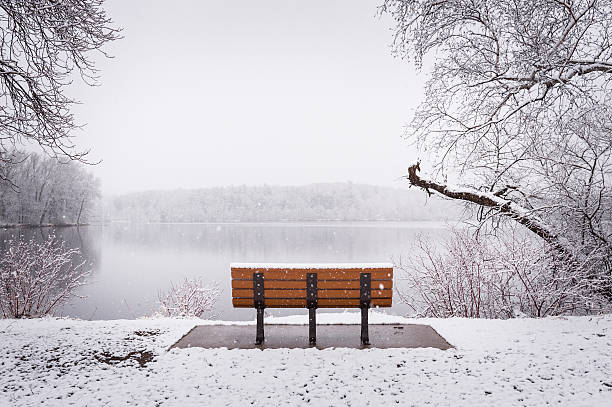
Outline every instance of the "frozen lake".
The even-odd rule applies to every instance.
[[[223,291],[213,312],[216,318],[228,320],[249,320],[255,317],[254,309],[233,309],[231,301],[229,262],[386,262],[406,254],[419,233],[437,240],[445,233],[444,223],[425,222],[317,222],[312,223],[147,224],[115,224],[100,226],[0,230],[1,242],[18,237],[41,239],[54,231],[57,236],[62,236],[71,247],[79,246],[92,270],[88,285],[82,287],[78,293],[85,297],[76,299],[63,309],[63,315],[89,319],[136,318],[151,314],[158,308],[158,292],[168,289],[171,281],[177,283],[186,277],[201,277],[205,280],[218,282]],[[390,313],[401,315],[408,313],[410,308],[400,303],[394,293],[394,306],[386,310]],[[307,313],[307,310],[279,309],[267,309],[269,313],[275,315]],[[394,278],[396,285],[400,284],[401,274],[396,271]]]

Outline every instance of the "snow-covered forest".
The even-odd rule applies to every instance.
[[[273,221],[318,221],[322,220],[357,221],[410,221],[453,220],[459,218],[461,207],[449,201],[435,197],[428,199],[416,190],[397,189],[349,183],[331,183],[300,186],[240,186],[190,190],[154,191],[128,194],[114,198],[110,204],[110,218],[114,220],[138,222],[250,222]]]
[[[7,168],[4,175],[11,182],[0,182],[0,225],[38,225],[51,224],[56,225],[89,223],[95,215],[95,210],[99,205],[100,191],[99,182],[83,164],[71,161],[63,163],[51,157],[34,153],[22,154],[11,152],[11,158],[16,163]]]

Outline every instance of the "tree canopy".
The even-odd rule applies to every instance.
[[[103,0],[27,0],[0,0],[0,111],[0,180],[10,180],[7,175],[8,168],[19,160],[14,151],[26,144],[39,145],[48,155],[83,161],[87,151],[78,148],[71,140],[72,132],[77,126],[70,108],[76,102],[66,94],[66,87],[77,74],[89,84],[95,83],[97,73],[92,52],[101,51],[104,44],[119,37],[118,32],[102,8]]]
[[[612,2],[608,0],[486,0],[386,0],[381,9],[393,16],[396,22],[394,49],[399,55],[413,59],[418,66],[433,61],[425,88],[425,96],[406,134],[418,145],[422,161],[411,166],[407,177],[413,185],[477,205],[479,219],[483,224],[490,220],[513,219],[544,239],[558,256],[591,274],[594,282],[612,298],[612,286],[610,282],[612,250],[612,147],[611,121],[612,117]],[[421,175],[421,167],[429,169],[430,175]]]

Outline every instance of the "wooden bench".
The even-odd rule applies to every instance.
[[[390,307],[392,303],[392,293],[393,265],[386,263],[362,264],[336,264],[232,263],[231,267],[233,307],[257,309],[257,320],[256,344],[261,345],[264,341],[263,313],[265,308],[309,308],[309,341],[311,345],[316,345],[316,308],[361,308],[361,343],[369,346],[368,321],[368,309],[372,307]]]

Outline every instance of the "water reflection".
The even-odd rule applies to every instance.
[[[87,262],[93,269],[89,284],[80,289],[79,294],[86,298],[76,299],[63,309],[63,314],[86,319],[134,318],[152,314],[157,307],[157,292],[167,289],[171,281],[177,282],[185,277],[202,277],[206,280],[219,282],[223,290],[215,312],[217,318],[237,320],[254,319],[254,310],[232,308],[229,267],[229,262],[372,262],[389,261],[391,257],[404,254],[419,233],[435,237],[444,232],[439,223],[268,223],[260,224],[115,224],[108,226],[99,226],[32,229],[9,229],[0,231],[0,246],[5,247],[7,239],[24,238],[45,239],[50,232],[66,240],[69,246],[80,248]],[[269,313],[276,315],[296,314],[307,310],[270,309]],[[395,305],[387,311],[400,314],[408,312],[408,308],[394,301]]]

